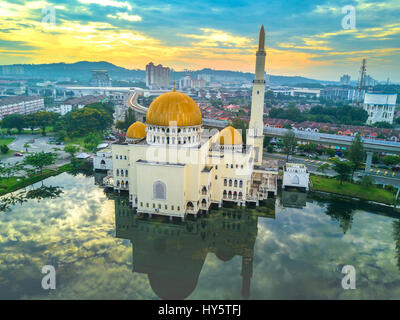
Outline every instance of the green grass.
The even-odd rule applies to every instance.
[[[66,138],[65,141],[65,145],[78,145],[82,147],[83,148],[85,148],[85,144],[84,141],[85,137],[73,137],[71,138]]]
[[[12,192],[30,185],[41,181],[52,176],[55,176],[64,172],[69,171],[73,169],[71,164],[67,164],[60,167],[55,170],[44,169],[41,174],[39,174],[26,178],[22,177],[18,177],[2,178],[0,181],[0,196],[4,195],[8,193]]]
[[[320,191],[357,198],[364,200],[377,202],[392,205],[395,203],[395,194],[387,190],[379,188],[375,186],[366,187],[362,185],[354,183],[348,182],[343,182],[343,185],[340,185],[340,181],[336,179],[317,176],[311,175],[310,178],[312,182],[312,191]]]
[[[0,138],[0,145],[5,145],[3,144],[7,145],[11,143],[11,142],[15,140],[15,138],[13,137],[9,137],[11,138]]]
[[[14,141],[16,139],[13,137],[2,137],[4,138],[0,138],[0,145],[7,145]],[[6,154],[0,153],[0,159],[4,159],[9,157],[13,155],[15,151],[13,150],[9,150]]]

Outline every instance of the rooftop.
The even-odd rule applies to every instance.
[[[43,97],[39,96],[14,96],[12,97],[8,97],[0,98],[0,106],[9,105],[24,102],[26,102],[38,100],[43,100]]]

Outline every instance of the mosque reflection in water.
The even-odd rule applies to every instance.
[[[250,295],[251,280],[253,273],[254,246],[256,241],[258,220],[260,216],[275,219],[275,200],[254,209],[239,210],[232,208],[223,208],[211,211],[209,215],[202,215],[193,220],[187,219],[183,222],[171,222],[163,217],[149,219],[145,217],[138,216],[134,210],[129,207],[128,198],[111,195],[115,202],[116,237],[130,240],[132,244],[133,260],[133,272],[147,274],[151,288],[157,296],[163,299],[185,299],[195,290],[200,274],[208,253],[214,253],[220,260],[227,262],[237,255],[241,257],[242,297],[247,300]]]

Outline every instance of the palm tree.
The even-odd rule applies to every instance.
[[[28,151],[28,147],[29,149],[30,145],[27,141],[23,146],[25,149],[27,153]]]

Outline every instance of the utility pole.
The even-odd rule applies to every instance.
[[[358,92],[358,106],[361,107],[362,103],[362,92],[364,88],[365,83],[366,71],[366,59],[363,59],[362,64],[360,71],[360,78]]]

